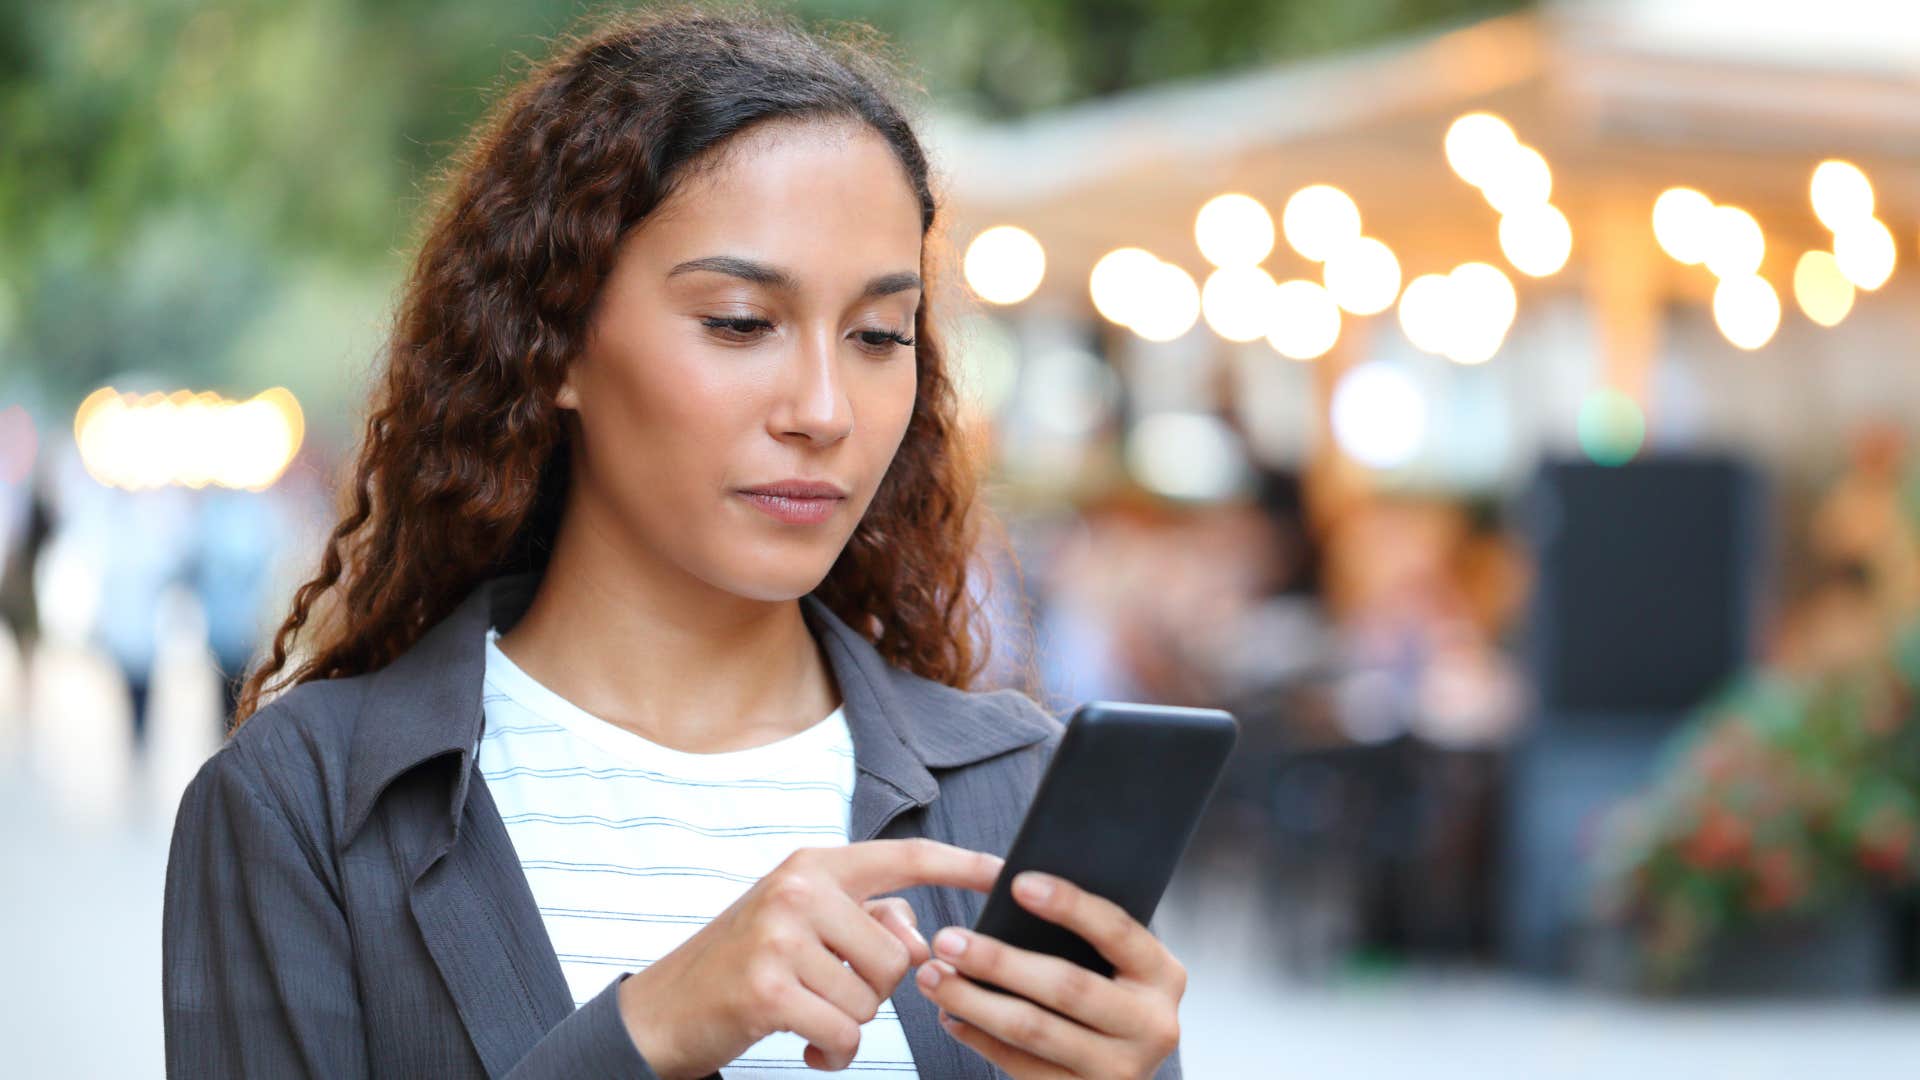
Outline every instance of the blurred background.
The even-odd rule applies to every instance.
[[[1056,711],[1095,697],[1226,706],[1243,720],[1243,741],[1159,918],[1191,972],[1183,1054],[1193,1077],[1911,1076],[1920,1051],[1920,229],[1920,14],[1908,0],[1647,0],[1530,4],[1491,0],[824,0],[787,5],[806,18],[865,20],[891,35],[926,87],[925,132],[947,190],[943,311],[1011,555],[982,553],[1000,682],[1031,658]],[[160,1076],[159,918],[166,843],[182,785],[219,741],[237,676],[313,565],[428,178],[496,90],[581,9],[569,0],[78,0],[0,5],[0,808],[5,813],[0,1058],[16,1076]]]

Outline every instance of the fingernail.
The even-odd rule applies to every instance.
[[[929,989],[937,986],[942,975],[933,964],[923,964],[918,971],[917,978],[920,985]]]
[[[913,938],[923,946],[927,945],[927,941],[912,924],[907,924],[906,928]]]
[[[952,927],[947,927],[937,933],[934,940],[933,948],[943,955],[955,957],[960,956],[966,949],[966,940],[962,932]]]
[[[1051,895],[1054,889],[1053,881],[1049,876],[1033,871],[1027,871],[1017,876],[1014,885],[1024,898],[1035,901],[1044,901]]]

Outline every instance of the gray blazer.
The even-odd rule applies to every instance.
[[[576,1010],[504,824],[473,757],[485,721],[481,700],[486,627],[508,627],[526,608],[538,578],[521,574],[490,578],[389,666],[363,675],[304,683],[276,698],[227,739],[187,786],[176,816],[166,871],[162,951],[166,1060],[172,1077],[654,1077],[619,1017],[616,979]],[[920,836],[1004,855],[1063,727],[1018,691],[962,692],[894,667],[813,595],[801,600],[805,621],[824,648],[842,696],[857,758],[850,840]],[[935,1008],[909,975],[891,994],[921,1077],[985,1080],[1001,1074],[938,1027]],[[972,923],[984,898],[967,890],[922,885],[904,891],[926,936],[941,925]],[[1177,1052],[1156,1074],[1162,1080],[1181,1076]]]

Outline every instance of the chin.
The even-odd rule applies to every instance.
[[[784,552],[777,555],[750,553],[746,559],[732,564],[730,573],[724,573],[709,579],[727,591],[744,598],[768,602],[778,602],[796,599],[812,591],[826,576],[832,567],[834,559],[805,558],[794,552]],[[741,568],[751,568],[743,573]]]

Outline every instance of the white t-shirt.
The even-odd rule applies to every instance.
[[[705,754],[675,751],[598,718],[533,679],[496,646],[497,629],[489,628],[483,694],[486,722],[477,755],[480,770],[499,808],[577,1008],[624,971],[641,971],[691,936],[797,848],[847,844],[855,769],[851,737],[841,708],[799,733],[746,750]],[[913,1077],[918,1075],[891,1000],[863,1028],[852,1070],[863,1075]],[[775,1031],[723,1068],[728,1080],[805,1076],[804,1038]]]

